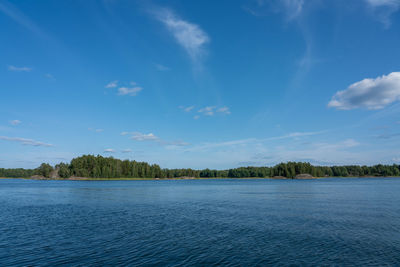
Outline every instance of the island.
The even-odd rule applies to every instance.
[[[306,162],[292,162],[280,163],[274,166],[269,167],[265,166],[259,167],[241,167],[225,170],[217,170],[209,169],[197,170],[188,168],[174,169],[161,168],[158,164],[150,164],[133,160],[123,160],[111,157],[104,157],[100,155],[84,155],[73,159],[68,163],[60,163],[54,166],[54,167],[47,163],[42,163],[38,168],[32,169],[25,169],[21,168],[11,169],[0,168],[0,177],[5,178],[57,179],[82,180],[134,179],[185,179],[208,178],[264,178],[287,179],[309,179],[325,177],[379,177],[400,176],[400,165],[384,165],[380,164],[372,166],[360,166],[356,165],[338,166],[314,166]]]

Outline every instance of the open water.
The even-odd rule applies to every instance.
[[[116,266],[207,266],[326,265],[347,266],[354,265],[363,266],[400,265],[400,178],[330,178],[314,180],[291,180],[245,179],[127,181],[43,181],[16,179],[0,179],[0,266]]]

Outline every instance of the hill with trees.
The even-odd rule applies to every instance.
[[[360,166],[356,165],[340,166],[314,166],[309,163],[295,162],[280,163],[272,167],[242,167],[226,170],[219,170],[205,169],[201,170],[187,169],[162,169],[159,165],[127,160],[122,160],[111,157],[107,157],[90,155],[83,155],[83,156],[72,159],[70,163],[60,163],[53,167],[46,163],[42,163],[37,169],[6,169],[0,168],[0,177],[21,178],[27,178],[35,175],[41,177],[66,179],[72,177],[101,178],[174,178],[183,177],[206,178],[251,178],[284,177],[294,179],[296,175],[305,174],[309,174],[314,177],[351,177],[374,176],[380,177],[393,176],[400,176],[400,165],[388,165]]]

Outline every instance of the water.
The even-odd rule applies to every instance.
[[[73,266],[128,265],[187,266],[224,265],[229,266],[304,265],[400,265],[400,178],[379,178],[351,179],[339,178],[335,179],[305,180],[240,180],[234,179],[216,180],[122,181],[41,181],[14,179],[0,179],[0,266],[49,266],[62,265]]]

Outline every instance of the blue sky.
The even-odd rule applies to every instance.
[[[215,168],[220,169],[251,165],[260,166],[289,161],[306,161],[319,165],[400,163],[400,0],[280,0],[196,1],[128,1],[119,0],[89,1],[0,1],[0,96],[0,167],[35,167],[42,162],[57,163],[84,154],[96,154],[159,164],[163,167]]]

